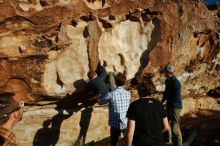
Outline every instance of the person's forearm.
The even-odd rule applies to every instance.
[[[107,104],[109,102],[103,98],[99,98],[98,101],[99,106],[100,105]]]
[[[132,146],[133,134],[132,133],[128,133],[127,136],[126,142],[126,146]]]
[[[163,128],[162,133],[163,133],[169,130],[169,128],[165,127],[167,128]]]
[[[163,119],[163,128],[162,133],[166,132],[166,131],[170,130],[170,126],[168,120],[168,118],[166,117],[164,118]]]
[[[111,95],[109,94],[105,96],[103,97],[104,96],[100,96],[98,100],[98,104],[103,105],[103,104],[107,104],[108,103],[110,98],[111,98]]]
[[[134,133],[135,125],[135,121],[129,119],[128,122],[127,133],[126,146],[131,146],[132,144]]]

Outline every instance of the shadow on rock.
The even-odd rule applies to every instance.
[[[66,96],[58,102],[56,103],[57,107],[54,109],[58,111],[58,114],[54,116],[50,119],[44,121],[41,129],[38,130],[35,135],[33,142],[33,146],[55,146],[57,143],[59,139],[60,135],[60,130],[62,122],[72,116],[74,112],[77,112],[83,108],[85,108],[82,112],[80,122],[80,128],[81,126],[80,132],[78,137],[78,141],[82,141],[84,144],[91,117],[91,114],[93,110],[92,106],[97,102],[97,99],[94,99],[95,95],[90,89],[89,85],[83,80],[79,80],[74,83],[74,87],[79,87],[72,95],[68,95]],[[81,92],[82,90],[81,86],[79,86],[79,84],[83,84],[84,85],[83,89],[84,88],[83,92]],[[69,113],[68,114],[60,112],[61,111],[66,111]]]

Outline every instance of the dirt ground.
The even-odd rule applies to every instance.
[[[185,130],[188,129],[194,129],[197,131],[198,135],[197,139],[193,142],[191,146],[220,146],[220,111],[200,110],[199,112],[195,114],[185,115],[185,116],[181,118],[181,129]],[[104,139],[89,145],[90,146],[110,146],[109,138],[105,138],[107,139]],[[122,139],[119,146],[124,146],[124,143]]]
[[[200,111],[192,116],[193,115],[186,115],[186,116],[182,118],[181,122],[182,128],[183,129],[195,128],[198,134],[198,137],[191,146],[220,146],[220,111],[201,110]]]

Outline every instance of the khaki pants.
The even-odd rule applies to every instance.
[[[170,124],[171,130],[170,128],[169,135],[169,142],[171,142],[172,140],[173,146],[182,146],[182,136],[180,126],[180,115],[181,109],[173,108],[167,108],[168,119]]]

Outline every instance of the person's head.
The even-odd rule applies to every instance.
[[[140,97],[144,97],[149,96],[152,94],[156,93],[156,89],[152,81],[150,80],[144,80],[144,81],[138,84],[137,87],[138,94]]]
[[[51,124],[51,120],[49,118],[47,121],[46,119],[43,123],[43,127],[45,128],[49,128],[47,127]]]
[[[87,75],[90,80],[93,80],[96,76],[97,78],[97,73],[94,71],[89,71]]]
[[[3,92],[5,93],[0,93],[0,126],[2,126],[6,124],[10,124],[6,126],[13,128],[12,127],[12,126],[22,119],[23,114],[23,110],[24,102],[19,99],[14,93],[8,92]]]
[[[126,80],[126,76],[124,74],[120,73],[118,73],[115,78],[116,86],[123,86],[125,84]]]
[[[174,67],[168,64],[169,65],[167,65],[162,69],[162,73],[164,73],[165,77],[169,77],[174,75],[175,69]]]

